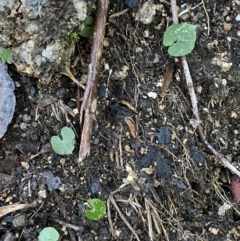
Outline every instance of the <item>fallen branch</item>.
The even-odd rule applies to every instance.
[[[188,64],[186,57],[186,56],[181,57],[187,86],[189,91],[193,110],[193,115],[195,119],[196,126],[200,137],[202,141],[209,150],[216,156],[218,160],[220,160],[223,165],[235,174],[240,177],[240,172],[225,158],[209,144],[203,132],[203,130],[200,124],[199,112],[197,102],[197,98],[193,87],[193,83],[189,69]],[[176,4],[176,0],[171,0],[171,7],[172,11],[173,23],[176,24],[178,23],[178,17]]]
[[[80,117],[80,127],[82,131],[81,138],[78,163],[79,163],[90,154],[90,146],[93,124],[93,120],[95,119],[95,115],[97,103],[97,97],[98,83],[100,68],[100,64],[102,53],[104,36],[105,32],[105,27],[107,15],[107,11],[109,2],[108,0],[98,0],[97,8],[97,12],[95,22],[93,37],[93,42],[91,52],[90,63],[88,67],[88,72],[86,88],[85,90],[79,115]]]

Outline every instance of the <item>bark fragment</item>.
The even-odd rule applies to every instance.
[[[90,145],[92,132],[93,120],[95,119],[95,115],[97,103],[97,97],[98,83],[100,68],[100,64],[102,53],[104,36],[105,32],[105,27],[107,15],[107,11],[109,2],[108,0],[99,0],[98,2],[93,37],[93,42],[92,46],[90,63],[88,67],[88,74],[86,87],[83,98],[82,103],[80,110],[80,127],[82,130],[81,136],[81,140],[79,152],[79,157],[78,161],[79,163],[90,154]]]

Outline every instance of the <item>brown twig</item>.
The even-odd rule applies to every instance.
[[[208,13],[206,9],[204,0],[202,0],[203,7],[206,15],[207,20],[207,24],[208,28],[207,26],[208,30],[208,37],[210,33],[210,24],[209,17]]]
[[[118,213],[119,215],[122,219],[126,225],[133,234],[135,237],[137,241],[141,241],[140,240],[136,232],[128,221],[123,214],[116,203],[116,202],[112,194],[110,194],[108,198],[108,200],[109,200],[108,202],[109,204],[109,201],[110,201]]]
[[[161,94],[159,95],[163,98],[164,98],[169,87],[172,80],[172,76],[174,71],[174,64],[172,63],[168,63],[167,65],[166,72],[164,76],[164,80],[161,90]]]
[[[177,9],[176,0],[172,1],[174,0],[171,0],[171,5],[172,15],[172,19],[174,24],[178,24],[178,14]]]
[[[197,102],[197,98],[193,87],[193,83],[189,69],[188,64],[186,57],[187,56],[183,56],[182,58],[182,62],[187,85],[189,92],[191,100],[193,111],[194,118],[196,119],[198,133],[202,141],[209,150],[216,156],[218,160],[220,160],[223,165],[235,174],[240,177],[240,172],[225,158],[209,144],[203,132],[203,130],[200,124],[199,112]],[[171,0],[171,6],[173,19],[173,23],[176,24],[178,23],[176,0]]]
[[[84,94],[82,103],[79,115],[80,117],[80,128],[82,129],[80,146],[79,153],[79,157],[78,162],[80,163],[86,156],[90,154],[90,144],[92,132],[93,120],[95,119],[95,115],[97,103],[97,93],[98,83],[100,68],[100,64],[102,53],[104,36],[105,32],[105,27],[107,15],[107,11],[109,2],[108,0],[98,0],[97,11],[95,22],[93,38],[93,42],[91,52],[91,58],[90,63],[88,67],[88,74],[86,88]]]

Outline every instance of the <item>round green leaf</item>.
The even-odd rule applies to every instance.
[[[88,200],[88,203],[92,209],[90,210],[86,210],[85,213],[86,217],[91,220],[96,221],[100,220],[102,218],[106,215],[106,207],[105,203],[101,200],[96,198],[97,199],[92,199]]]
[[[74,149],[75,139],[75,135],[72,129],[68,127],[63,127],[61,131],[62,140],[60,137],[56,136],[52,136],[50,141],[52,148],[57,154],[62,155],[67,155],[72,154],[72,153]]]
[[[79,34],[80,36],[88,38],[89,37],[93,35],[93,27],[91,26],[86,25],[80,32]]]
[[[60,236],[57,230],[51,227],[47,227],[43,229],[42,229],[38,237],[38,240],[41,241],[56,241],[58,240]]]
[[[168,52],[171,56],[178,57],[186,55],[192,52],[193,49],[195,45],[196,37],[196,26],[191,24],[185,23],[181,23],[183,24],[176,24],[172,25],[168,28],[164,34],[163,39],[163,45],[166,46],[170,46],[168,50]]]
[[[87,16],[85,20],[85,25],[91,26],[92,24],[93,26],[94,21],[93,17],[89,16]]]

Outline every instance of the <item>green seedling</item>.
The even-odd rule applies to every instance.
[[[93,28],[94,30],[93,25],[94,21],[93,17],[89,16],[87,17],[86,17],[83,28],[82,29],[79,34],[80,36],[85,37],[89,37],[93,35]]]
[[[74,31],[70,34],[69,39],[69,43],[72,44],[76,44],[79,39],[79,34],[75,31]]]
[[[50,141],[52,148],[57,154],[62,155],[67,155],[72,154],[73,151],[75,146],[75,134],[71,128],[67,127],[63,127],[61,131],[62,140],[60,137],[56,136],[52,136]]]
[[[92,10],[96,11],[97,9],[97,5],[96,4],[92,4],[91,6]]]
[[[79,24],[78,28],[74,29],[67,38],[61,38],[61,44],[63,47],[70,46],[72,47],[72,53],[74,52],[76,43],[79,41],[80,36],[85,37],[89,37],[93,35],[93,25],[94,21],[93,17],[89,16],[87,16],[84,22],[85,23]]]
[[[38,241],[56,241],[58,240],[60,236],[57,230],[51,227],[47,227],[43,229],[42,229],[38,237]]]
[[[67,42],[65,38],[63,37],[61,37],[60,40],[61,45],[64,49],[67,45]]]
[[[85,213],[86,217],[91,220],[93,221],[97,221],[104,217],[106,214],[106,207],[105,203],[101,200],[96,198],[97,199],[89,199],[87,203],[91,210],[86,210]]]
[[[12,59],[11,50],[9,49],[5,49],[7,48],[0,47],[0,63],[2,64],[6,64],[6,63],[10,64],[12,63]]]
[[[192,52],[193,49],[195,45],[196,37],[196,26],[191,24],[186,23],[183,23],[179,24],[174,24],[169,27],[164,34],[163,39],[163,45],[168,47],[169,45],[168,51],[169,55],[176,57],[178,57],[186,55]]]

